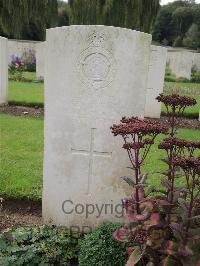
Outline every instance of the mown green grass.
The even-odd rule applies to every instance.
[[[0,165],[0,197],[6,197],[40,199],[42,194],[42,182],[43,148],[43,119],[41,118],[19,117],[0,114],[0,131],[1,135],[0,140],[0,156],[1,160]],[[164,136],[160,136],[152,147],[146,162],[143,168],[143,172],[149,172],[149,180],[150,184],[159,186],[162,176],[155,173],[165,169],[165,164],[158,158],[165,157],[165,153],[161,150],[157,150],[157,144]],[[182,129],[180,131],[180,136],[190,140],[196,140],[200,139],[200,130]]]
[[[43,106],[44,104],[44,85],[43,83],[23,82],[13,81],[9,81],[8,100],[10,105],[11,104],[21,105],[34,106]]]
[[[200,84],[198,83],[193,83],[187,82],[189,83],[179,82],[165,82],[165,87],[168,88],[172,88],[170,89],[177,88],[184,88],[182,89],[187,88],[195,88],[193,89],[197,88],[200,88]]]
[[[191,107],[187,107],[184,112],[184,116],[186,117],[197,118],[199,117],[200,105],[200,95],[187,95],[194,98],[195,98],[197,102],[197,104]],[[163,103],[162,106],[162,112],[163,114],[166,113],[166,109]]]
[[[9,81],[9,92],[8,96],[9,104],[23,105],[32,106],[43,106],[44,104],[44,84],[42,83],[25,82]],[[200,104],[200,95],[189,95],[193,97],[197,100],[197,105],[193,107],[189,107],[185,113],[185,116],[197,118],[199,116]],[[168,88],[196,88],[200,87],[200,84],[196,83],[185,83],[169,82],[165,82],[165,86]],[[29,79],[32,75],[32,79],[35,75],[35,72],[25,72],[24,76],[25,75],[29,75]],[[165,109],[163,105],[162,108],[162,112],[165,113]]]
[[[200,105],[200,95],[198,94],[185,94],[179,93],[180,95],[184,95],[192,97],[196,99],[197,103],[196,105],[191,107],[187,107],[187,108],[184,113],[184,116],[193,118],[197,118],[199,117]],[[165,82],[165,88],[173,89],[178,88],[182,89],[187,88],[198,89],[196,88],[200,89],[200,84],[198,83],[187,83],[169,82]],[[166,110],[163,104],[162,107],[162,112],[163,114],[167,111]]]
[[[43,119],[26,117],[19,117],[1,114],[0,117],[0,195],[3,196],[17,198],[23,198],[23,197],[36,199],[41,197],[42,176],[43,140]]]
[[[31,80],[35,80],[36,78],[36,72],[23,72],[23,77],[26,79]]]
[[[156,140],[154,145],[151,148],[151,150],[148,156],[145,164],[142,168],[143,172],[148,173],[149,175],[149,183],[152,185],[159,186],[160,184],[160,180],[165,177],[164,176],[164,175],[156,173],[161,171],[162,172],[166,170],[167,169],[167,165],[162,161],[159,159],[167,157],[166,156],[165,150],[161,150],[157,148],[159,143],[163,138],[165,136],[161,135],[163,136],[158,136]],[[179,129],[178,132],[178,137],[182,138],[187,140],[200,141],[200,130],[184,129]]]

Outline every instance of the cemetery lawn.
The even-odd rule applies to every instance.
[[[37,199],[41,198],[42,175],[43,141],[43,119],[39,118],[13,116],[0,114],[0,185],[0,195],[4,197],[20,198],[27,197],[25,198]]]
[[[44,85],[43,83],[23,82],[13,81],[9,81],[8,100],[10,105],[11,104],[19,105],[34,106],[43,106],[44,104]]]
[[[168,88],[173,88],[171,89],[176,88],[184,88],[182,89],[186,88],[190,88],[194,89],[196,88],[200,88],[200,83],[196,83],[188,82],[189,83],[183,82],[165,82],[165,87]]]
[[[36,72],[23,72],[24,79],[25,78],[31,80],[35,80],[36,78]]]
[[[13,116],[2,114],[0,114],[0,134],[1,132],[0,142],[0,197],[15,198],[20,198],[41,199],[42,191],[43,145],[43,118]],[[153,146],[147,159],[146,164],[143,168],[143,172],[149,173],[150,179],[150,183],[158,186],[163,175],[155,173],[164,170],[166,165],[158,159],[165,156],[165,152],[157,149],[157,144],[163,137],[161,135]],[[189,140],[198,140],[200,136],[200,130],[184,129],[180,129],[180,137],[183,137]],[[116,179],[121,177],[116,176]]]
[[[197,118],[199,117],[200,105],[200,95],[186,95],[185,93],[185,96],[189,96],[195,98],[197,102],[197,104],[196,105],[191,107],[187,107],[187,108],[184,113],[185,118],[186,117]],[[165,113],[166,111],[166,109],[164,105],[162,103],[162,113]]]
[[[166,170],[166,164],[159,159],[164,158],[166,158],[166,154],[164,150],[159,150],[157,147],[163,136],[158,136],[158,137],[155,142],[155,143],[151,148],[150,152],[147,158],[146,163],[143,167],[142,170],[143,173],[148,173],[149,177],[149,182],[151,185],[158,186],[160,185],[160,180],[166,176],[163,175],[155,172],[162,172]],[[183,128],[178,130],[179,134],[178,133],[178,137],[188,140],[199,141],[200,139],[200,130],[188,129]]]
[[[197,118],[199,117],[200,105],[200,95],[196,94],[197,95],[183,94],[184,95],[192,97],[196,99],[197,103],[195,106],[189,107],[188,107],[184,113],[184,116],[193,118]],[[170,82],[165,82],[165,87],[170,88],[168,89],[179,88],[193,88],[191,89],[199,88],[200,90],[200,83],[188,83]],[[166,110],[163,104],[162,106],[162,113],[165,113]]]

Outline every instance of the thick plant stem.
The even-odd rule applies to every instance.
[[[167,195],[169,203],[171,204],[168,211],[167,218],[168,223],[170,223],[171,212],[173,207],[173,200],[174,190],[175,174],[174,159],[173,148],[170,149],[169,160],[168,177],[168,179],[171,183],[171,189],[168,189]],[[171,122],[171,130],[170,135],[172,138],[175,137],[175,107],[172,107],[172,111]]]
[[[190,220],[192,216],[192,213],[194,201],[194,177],[193,180],[193,185],[191,190],[191,194],[189,207],[188,212],[188,218],[186,227],[185,234],[184,244],[186,245],[188,240],[187,237],[188,239],[188,233],[190,226]]]
[[[140,184],[139,183],[139,171],[140,173],[139,169],[140,170],[138,161],[138,157],[136,153],[135,163],[136,161],[135,166],[136,164],[135,171],[135,175],[136,185]],[[140,214],[139,199],[139,189],[140,188],[136,187],[136,209],[138,214]]]
[[[171,123],[171,131],[170,136],[173,137],[175,136],[175,107],[172,108],[172,114],[171,121],[170,125]]]

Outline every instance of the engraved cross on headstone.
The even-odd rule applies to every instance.
[[[95,156],[99,156],[107,158],[111,158],[112,154],[112,152],[104,152],[96,151],[94,148],[94,138],[95,128],[92,128],[91,131],[91,136],[89,152],[88,150],[84,150],[80,149],[80,150],[71,148],[72,154],[78,155],[89,156],[89,164],[88,175],[87,190],[87,194],[89,194],[90,190],[90,186],[93,170],[93,157]]]

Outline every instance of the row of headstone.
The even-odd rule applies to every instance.
[[[145,116],[147,117],[154,118],[158,118],[160,117],[161,109],[161,104],[156,101],[155,99],[157,95],[163,92],[164,81],[166,61],[167,57],[167,49],[163,47],[152,45],[151,48],[150,62],[149,67],[147,87],[146,95]],[[45,58],[45,42],[37,44],[36,52],[37,50],[36,64],[36,76],[39,80],[44,78]]]
[[[21,56],[25,51],[29,51],[31,49],[36,50],[36,58],[37,62],[36,67],[36,76],[39,80],[44,78],[44,60],[45,56],[44,55],[45,51],[44,46],[44,42],[25,41],[13,40],[9,40],[5,38],[0,36],[0,105],[5,104],[7,104],[8,100],[8,65],[10,64],[12,57],[12,55]]]
[[[8,91],[8,55],[7,57],[8,51],[8,41],[6,38],[2,37],[0,37],[0,105],[5,104],[7,103]]]
[[[192,51],[189,51],[177,49],[173,48],[174,49],[168,49],[167,54],[167,63],[169,63],[172,73],[176,75],[176,77],[181,77],[189,79],[191,78],[192,67],[193,68],[198,71],[200,71],[200,53]],[[36,49],[36,62],[37,60],[36,69],[36,76],[39,80],[44,78],[44,72],[45,46],[45,42],[41,42],[37,44]],[[152,49],[156,47],[160,47],[158,46],[152,46]]]
[[[161,107],[160,103],[156,102],[155,97],[163,91],[164,77],[165,66],[166,60],[166,49],[161,47],[151,45],[151,51],[148,75],[148,79],[146,89],[145,96],[146,94],[145,116],[149,117],[156,118],[160,117]],[[45,58],[45,48],[46,42],[40,42],[35,44],[36,54],[36,76],[39,80],[44,78]],[[15,49],[24,49],[24,44],[29,45],[25,42],[18,42],[15,45]],[[7,86],[3,86],[4,90],[4,95],[2,100],[2,104],[7,102]],[[7,80],[7,76],[4,74],[4,80]],[[4,72],[5,74],[6,68],[1,68],[5,70]],[[12,44],[17,42],[11,42]],[[7,54],[4,51],[3,54]],[[3,93],[0,94],[3,95]]]
[[[200,53],[196,53],[191,51],[173,49],[169,49],[167,55],[167,61],[169,64],[172,74],[176,74],[174,75],[178,78],[185,78],[189,79],[191,78],[192,68],[195,68],[195,70],[200,71]]]
[[[167,49],[163,47],[152,45],[151,48],[151,52],[149,68],[148,74],[147,85],[146,96],[145,113],[145,117],[156,118],[160,118],[161,110],[161,103],[157,102],[156,98],[159,94],[163,92],[165,73],[166,62],[167,56]]]
[[[36,78],[39,79],[44,79],[44,58],[45,60],[44,51],[44,46],[45,42],[38,41],[18,40],[9,39],[8,42],[8,64],[10,64],[12,60],[13,55],[15,56],[22,57],[24,53],[29,53],[27,52],[32,51],[35,53],[36,59]]]
[[[193,53],[193,67],[198,71],[200,71],[200,53],[199,52],[197,53]]]
[[[200,53],[194,52],[194,51],[175,48],[170,48],[168,49],[167,58],[167,62],[169,63],[172,73],[176,75],[176,77],[183,77],[189,79],[190,79],[191,75],[191,71],[193,67],[194,68],[198,71],[200,71]],[[32,41],[18,40],[8,40],[8,62],[10,63],[12,56],[13,55],[22,56],[22,55],[25,51],[34,50],[36,54],[36,78],[40,80],[40,79],[44,79],[44,72],[45,50],[45,42]]]
[[[36,45],[42,42],[29,40],[24,40],[8,39],[8,64],[10,64],[12,60],[12,56],[14,55],[20,57],[22,57],[24,53],[25,52],[29,52],[30,50],[34,52],[36,51]]]
[[[44,79],[45,63],[45,42],[41,42],[36,45],[36,77],[38,80],[42,80]]]
[[[127,168],[129,162],[125,151],[121,150],[122,142],[119,138],[114,138],[110,131],[110,126],[119,120],[123,115],[144,117],[146,101],[148,104],[147,111],[150,117],[152,108],[156,117],[160,106],[154,109],[156,102],[155,97],[162,89],[166,55],[166,48],[151,46],[151,35],[144,33],[120,28],[101,26],[70,26],[68,27],[56,28],[47,30],[45,72],[45,144],[44,167],[43,196],[43,217],[46,222],[71,226],[87,226],[92,227],[104,221],[119,221],[124,213],[119,199],[130,193],[129,186],[119,178],[125,175],[130,176],[133,170]]]

